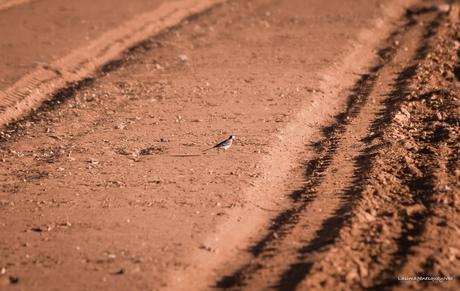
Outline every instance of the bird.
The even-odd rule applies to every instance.
[[[228,138],[219,143],[214,146],[203,151],[204,152],[208,151],[212,149],[222,150],[224,151],[230,148],[232,144],[235,137],[234,135],[230,135]]]

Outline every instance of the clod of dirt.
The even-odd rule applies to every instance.
[[[116,125],[113,127],[116,129],[122,130],[126,129],[127,125],[124,123],[120,123]]]
[[[127,185],[121,181],[116,180],[114,181],[108,181],[107,183],[107,187],[110,187],[121,188]]]
[[[216,252],[216,250],[208,246],[204,245],[200,245],[199,248],[200,249],[210,252]]]
[[[49,225],[45,226],[43,226],[30,228],[30,231],[35,232],[47,232],[51,231],[52,227]]]
[[[36,227],[29,229],[34,232],[43,232],[43,230],[39,227]]]
[[[410,206],[406,208],[405,207],[406,214],[409,216],[411,216],[415,214],[419,214],[423,213],[426,209],[422,204],[418,204]]]
[[[111,273],[113,275],[121,275],[125,274],[125,269],[123,268],[121,268]]]
[[[158,154],[164,152],[164,148],[163,147],[149,146],[149,147],[141,149],[139,152],[140,155],[149,155]]]
[[[87,161],[87,162],[93,165],[98,165],[99,163],[99,161],[95,159],[91,158],[88,160]]]
[[[9,276],[10,285],[11,284],[17,284],[19,282],[19,278],[15,276]]]
[[[58,224],[58,226],[63,228],[67,228],[73,225],[68,221],[61,223]]]

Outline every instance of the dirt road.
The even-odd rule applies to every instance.
[[[459,289],[460,236],[459,187],[459,71],[458,6],[447,8],[432,1],[309,1],[238,0],[226,2],[148,40],[126,52],[122,59],[103,67],[97,75],[61,91],[32,114],[0,131],[0,287],[9,290],[170,290],[243,289],[247,290],[452,289]],[[224,153],[202,151],[231,134],[236,134],[235,144]],[[415,276],[434,279],[410,280]]]

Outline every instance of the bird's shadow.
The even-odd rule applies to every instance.
[[[181,158],[190,157],[198,157],[204,155],[202,154],[172,154],[174,155],[170,155],[168,156],[175,157],[183,157]]]

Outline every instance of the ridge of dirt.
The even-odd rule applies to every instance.
[[[458,64],[458,21],[457,10],[453,9],[454,21],[442,14],[435,18],[427,28],[416,55],[400,72],[387,101],[387,108],[373,125],[376,135],[368,138],[369,147],[363,156],[371,156],[371,163],[362,194],[363,198],[357,207],[356,214],[348,226],[341,231],[340,238],[331,248],[326,258],[319,263],[306,283],[307,288],[335,288],[340,285],[359,289],[366,288],[383,290],[395,287],[402,290],[423,288],[453,290],[458,289],[459,229],[460,221],[458,200],[459,190],[459,84],[455,69]],[[415,19],[417,24],[424,19]]]
[[[159,8],[165,0],[132,0],[128,2],[119,2],[114,6],[112,0],[100,0],[96,1],[84,0],[65,2],[58,0],[41,0],[25,2],[20,5],[11,6],[7,9],[0,10],[0,54],[2,58],[0,62],[0,92],[5,90],[33,70],[40,68],[57,69],[51,66],[54,62],[66,56],[74,50],[83,48],[104,34],[142,14]],[[2,3],[19,3],[23,0],[3,1]]]
[[[0,2],[0,10],[4,10],[15,6],[24,4],[28,2],[35,1],[33,0],[3,0],[1,1]]]
[[[9,87],[0,91],[0,127],[18,119],[26,114],[39,107],[42,102],[53,98],[53,96],[85,79],[92,78],[103,66],[120,58],[123,52],[132,48],[149,37],[167,28],[177,25],[188,16],[205,11],[222,1],[216,0],[183,0],[164,3],[155,10],[138,15],[120,26],[106,32],[85,46],[73,50],[67,55],[51,63],[42,65],[29,72]]]

